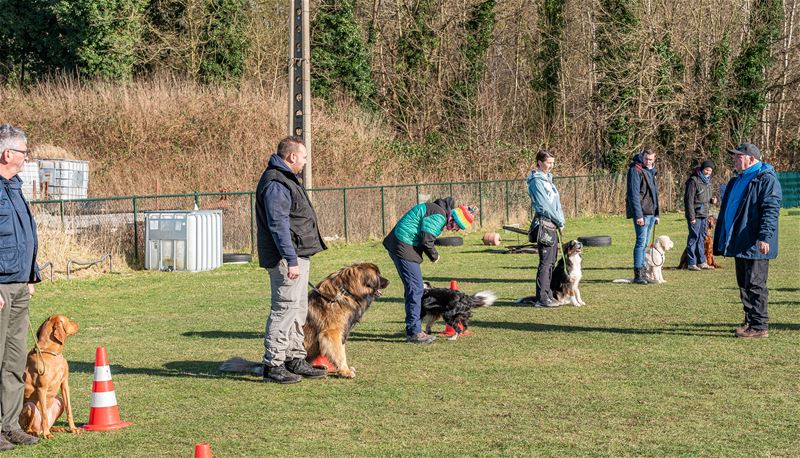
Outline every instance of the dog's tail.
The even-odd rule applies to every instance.
[[[496,296],[494,292],[486,290],[488,291],[481,291],[474,295],[473,300],[473,307],[491,306],[496,300]]]
[[[611,282],[614,283],[621,283],[628,284],[633,282],[633,280],[628,278],[623,278],[625,279],[615,279]]]
[[[225,361],[220,365],[219,370],[222,372],[237,373],[261,376],[263,375],[263,364],[258,362],[247,360],[237,356],[238,357],[233,357]]]

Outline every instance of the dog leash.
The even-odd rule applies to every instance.
[[[564,254],[562,241],[561,240],[561,231],[559,227],[556,231],[557,235],[557,241],[560,253],[561,253],[563,263],[563,267],[564,273],[568,276],[566,261],[566,258]]]
[[[33,330],[29,319],[28,325],[29,323],[29,329],[33,338],[34,344],[34,348],[36,352],[38,357],[38,361],[36,365],[36,369],[38,374],[42,377],[46,372],[47,367],[43,360],[42,351],[38,345],[38,339]],[[40,364],[41,362],[41,370],[40,368]]]
[[[665,261],[665,257],[663,253],[657,250],[654,245],[655,235],[655,228],[654,226],[651,232],[651,236],[650,251],[651,259],[654,259],[653,252],[654,251],[658,252],[661,256],[661,263],[656,265],[655,261],[653,262],[655,267],[662,267]]]

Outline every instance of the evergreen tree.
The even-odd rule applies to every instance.
[[[736,86],[731,100],[732,122],[732,140],[737,143],[751,138],[753,130],[759,121],[760,114],[766,105],[767,97],[766,71],[773,61],[771,49],[780,35],[783,21],[783,5],[781,0],[754,0],[749,21],[749,35],[733,64],[733,75]]]
[[[321,2],[312,29],[311,64],[312,78],[312,90],[315,96],[330,100],[337,89],[349,94],[363,106],[374,108],[375,85],[371,75],[369,51],[356,18],[352,0],[325,0]]]
[[[598,74],[596,97],[602,114],[601,125],[604,142],[600,166],[614,173],[624,170],[633,141],[634,132],[634,116],[632,108],[635,92],[636,71],[635,58],[639,45],[636,38],[639,20],[636,14],[636,0],[600,0],[600,10],[596,35],[597,52],[594,58]]]

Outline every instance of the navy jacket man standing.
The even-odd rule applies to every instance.
[[[23,376],[27,355],[27,332],[29,325],[29,301],[35,290],[33,284],[41,281],[38,266],[36,262],[38,247],[36,224],[30,209],[21,191],[22,182],[17,173],[22,171],[30,153],[27,143],[27,138],[23,131],[4,123],[0,128],[0,362],[0,409],[2,413],[2,434],[0,438],[0,451],[12,449],[17,444],[29,445],[38,442],[37,438],[22,431],[18,420],[23,406],[24,385]]]
[[[768,292],[767,283],[769,260],[778,257],[778,219],[782,196],[781,187],[773,167],[760,161],[762,157],[760,150],[754,144],[744,143],[728,153],[733,155],[736,174],[727,184],[714,234],[713,249],[715,255],[735,257],[736,278],[744,311],[744,322],[734,331],[737,337],[747,338],[768,337]]]
[[[268,166],[261,177],[256,190],[256,210],[258,251],[260,266],[268,270],[271,287],[271,310],[266,324],[264,344],[264,381],[287,384],[299,382],[303,378],[321,378],[326,376],[326,370],[313,368],[306,361],[303,330],[308,310],[308,299],[307,286],[309,282],[310,257],[327,248],[319,232],[316,214],[306,192],[297,175],[301,172],[307,161],[307,151],[299,137],[287,137],[278,144],[277,152],[270,157]]]

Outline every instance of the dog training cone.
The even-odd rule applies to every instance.
[[[311,365],[313,367],[326,370],[329,372],[336,372],[337,369],[335,365],[331,363],[328,357],[322,354],[321,354],[312,360]]]
[[[211,458],[212,456],[210,445],[207,441],[202,443],[197,443],[195,446],[194,458]]]
[[[455,329],[451,326],[450,325],[446,325],[444,331],[440,333],[440,336],[449,337],[453,337],[456,333]],[[451,279],[450,284],[450,289],[454,291],[458,291],[459,290],[456,279]]]
[[[82,427],[82,429],[92,431],[106,431],[119,429],[128,426],[132,425],[132,423],[126,422],[120,420],[119,412],[113,383],[110,371],[107,354],[105,347],[97,347],[96,352],[96,359],[89,422]]]

